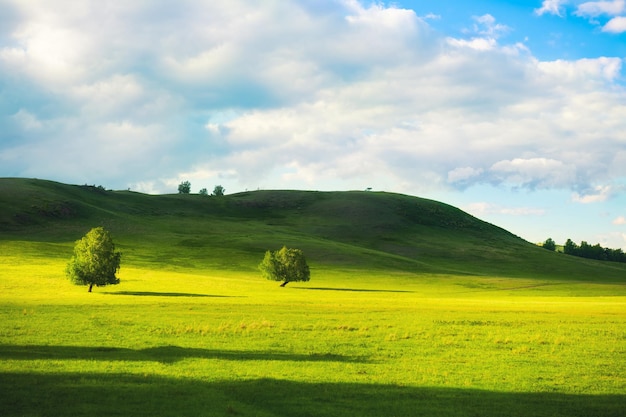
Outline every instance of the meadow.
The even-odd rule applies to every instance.
[[[3,242],[0,275],[0,408],[3,416],[101,415],[200,416],[338,416],[347,414],[365,416],[499,416],[622,416],[626,407],[626,287],[622,284],[598,284],[497,278],[385,273],[312,266],[312,281],[279,288],[276,283],[261,279],[259,273],[205,269],[122,267],[120,285],[97,288],[89,295],[84,287],[72,286],[63,275],[66,259],[41,255],[67,252],[69,246],[29,242]]]
[[[218,200],[187,196],[145,196],[127,192],[103,193],[82,187],[10,180],[0,184],[0,416],[346,416],[624,416],[626,400],[626,267],[547,252],[446,206],[399,196],[366,194],[254,193]],[[119,285],[93,289],[72,285],[63,274],[75,241],[95,225],[107,226],[123,254]],[[280,288],[279,283],[264,280],[256,268],[266,249],[278,249],[283,243],[303,248],[311,268],[311,281]]]

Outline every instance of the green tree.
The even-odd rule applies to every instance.
[[[104,286],[112,284],[118,284],[119,280],[116,275],[120,268],[121,256],[120,252],[115,251],[115,246],[109,232],[102,227],[97,227],[92,229],[82,238],[75,243],[73,256],[66,267],[66,273],[69,279],[76,285],[89,285],[88,292],[91,292],[94,285],[99,286]]]
[[[564,246],[564,253],[570,255],[578,256],[579,249],[577,245],[572,240],[568,238]]]
[[[281,287],[285,287],[290,282],[305,282],[310,280],[310,271],[303,253],[300,249],[291,249],[284,246],[279,251],[267,251],[262,261],[259,266],[262,276],[269,280],[278,281],[282,281]]]
[[[543,244],[542,246],[543,248],[551,251],[555,251],[556,249],[556,244],[555,242],[552,238],[548,238]]]
[[[179,184],[178,189],[179,194],[189,194],[191,189],[191,185],[189,181],[184,181]]]
[[[208,190],[205,188],[203,188],[199,190],[199,195],[208,196]]]
[[[215,196],[223,196],[225,192],[225,188],[220,185],[216,185],[214,188],[212,195]]]

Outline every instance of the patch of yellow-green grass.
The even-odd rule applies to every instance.
[[[93,289],[71,285],[62,272],[68,259],[49,253],[65,253],[72,245],[19,244],[5,245],[0,272],[0,407],[3,415],[206,415],[275,416],[279,415],[372,416],[415,415],[522,415],[620,415],[626,404],[626,289],[619,285],[536,281],[493,277],[444,276],[314,267],[309,283],[290,283],[285,289],[255,273],[214,269],[152,268],[122,264],[119,285]]]

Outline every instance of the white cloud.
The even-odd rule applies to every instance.
[[[566,81],[573,82],[584,82],[590,79],[603,79],[611,82],[620,76],[623,59],[615,57],[601,57],[592,59],[581,59],[573,61],[560,60],[543,62],[538,62],[537,65],[540,70],[547,75],[554,77],[554,81],[559,80],[562,82]]]
[[[554,188],[565,187],[573,182],[575,170],[573,166],[569,166],[560,161],[547,158],[532,158],[528,159],[520,158],[515,159],[499,161],[493,164],[490,169],[490,173],[498,180],[506,183],[523,185],[532,188]]]
[[[439,20],[441,19],[441,15],[439,15],[432,13],[430,13],[422,17],[423,19],[428,20]]]
[[[103,120],[134,118],[150,121],[160,117],[174,106],[172,99],[167,93],[156,91],[145,86],[139,76],[131,74],[124,75],[116,74],[109,77],[100,79],[91,83],[77,84],[69,88],[65,94],[67,98],[80,105],[82,116]]]
[[[512,30],[507,26],[502,24],[496,23],[496,19],[491,14],[487,14],[480,16],[473,16],[474,24],[472,29],[467,31],[473,35],[470,39],[449,38],[446,40],[448,44],[454,47],[467,48],[479,51],[488,51],[498,48],[498,44],[497,39],[504,34]]]
[[[577,8],[576,15],[586,17],[596,17],[602,15],[616,16],[626,11],[626,0],[614,0],[612,1],[595,1],[582,3]]]
[[[602,186],[597,186],[582,193],[574,193],[572,196],[572,200],[579,203],[586,204],[592,203],[603,202],[609,199],[615,194],[615,190],[612,186],[608,185]]]
[[[626,90],[618,84],[623,60],[609,57],[585,60],[541,62],[523,45],[505,43],[509,28],[490,15],[476,17],[468,34],[452,39],[431,30],[425,20],[410,10],[354,1],[286,2],[203,2],[191,0],[171,5],[160,2],[81,2],[80,6],[42,1],[14,2],[19,18],[10,29],[0,29],[6,42],[0,48],[0,77],[7,81],[2,95],[17,106],[0,119],[13,141],[0,144],[1,167],[14,174],[48,177],[50,172],[72,182],[94,182],[92,176],[154,192],[171,186],[182,174],[201,175],[208,181],[225,173],[243,187],[256,188],[261,182],[303,181],[315,189],[317,183],[364,181],[364,187],[390,184],[414,191],[437,187],[463,188],[486,182],[518,187],[580,190],[626,176],[623,152],[626,123]],[[563,2],[543,2],[543,13],[558,13]],[[589,199],[594,192],[579,195],[580,200]]]
[[[41,129],[43,127],[43,123],[35,115],[24,109],[21,109],[11,117],[16,121],[17,121],[22,128],[28,131]]]
[[[551,14],[559,16],[562,16],[562,7],[568,0],[543,0],[541,8],[535,9],[535,14],[540,16],[544,14]]]
[[[592,24],[597,25],[601,24],[600,16],[607,16],[611,18],[601,26],[603,32],[618,34],[626,32],[626,0],[613,0],[611,1],[588,1],[577,5],[573,14],[580,17],[587,18]],[[557,15],[563,18],[563,12],[564,6],[569,2],[562,0],[544,0],[541,8],[535,10],[536,15],[542,15],[546,13]]]
[[[214,134],[220,134],[221,128],[220,124],[208,122],[210,123],[205,124],[205,128],[210,132]]]
[[[360,25],[377,30],[377,31],[388,30],[392,32],[403,31],[403,28],[415,26],[416,16],[412,10],[405,9],[401,9],[394,7],[385,7],[381,4],[373,4],[368,8],[363,7],[358,1],[348,1],[346,2],[353,11],[353,14],[346,16],[346,20],[353,25]]]
[[[447,178],[448,182],[453,183],[457,183],[466,181],[474,179],[481,174],[482,174],[483,170],[479,168],[480,169],[476,169],[471,167],[459,167],[461,168],[456,168],[448,172]]]
[[[617,225],[626,225],[626,217],[622,216],[619,216],[613,220],[612,224]]]
[[[600,16],[608,16],[612,18],[602,26],[602,31],[610,33],[618,34],[626,32],[626,16],[623,15],[626,13],[626,0],[615,0],[611,1],[596,1],[581,3],[574,14],[578,16],[589,18],[590,22],[596,24],[600,24],[599,19]]]
[[[462,39],[449,38],[448,41],[449,44],[456,47],[465,47],[479,51],[487,51],[495,49],[497,43],[495,39],[491,38],[474,38],[470,40]]]
[[[613,18],[603,26],[602,31],[612,33],[622,33],[626,32],[626,16],[619,16]]]
[[[501,35],[511,31],[511,28],[505,25],[496,22],[495,17],[490,14],[486,14],[481,16],[474,16],[473,18],[476,23],[474,26],[474,31],[479,34],[485,36],[496,39],[500,37]]]

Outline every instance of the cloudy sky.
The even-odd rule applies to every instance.
[[[193,192],[220,184],[230,193],[256,189],[364,190],[390,191],[430,198],[452,204],[535,243],[551,237],[561,244],[568,238],[614,248],[626,246],[626,1],[536,0],[532,1],[458,0],[377,2],[353,0],[181,0],[177,1],[145,0],[0,0],[0,177],[32,177],[153,193],[175,193],[181,180],[190,180]]]

